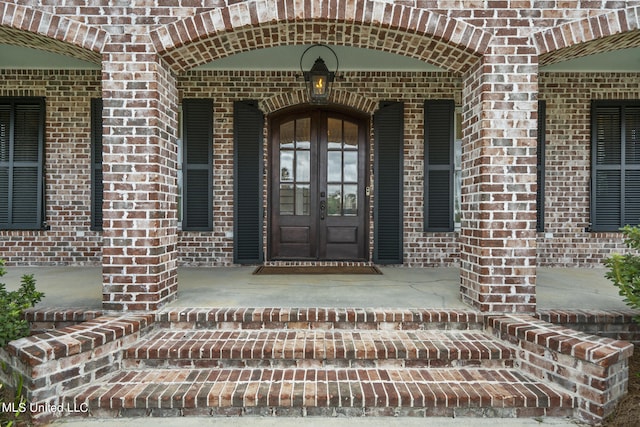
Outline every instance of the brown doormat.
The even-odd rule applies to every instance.
[[[375,274],[379,275],[383,274],[377,267],[373,266],[260,266],[252,273],[255,275],[275,275],[298,274]]]

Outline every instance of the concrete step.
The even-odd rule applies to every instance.
[[[74,407],[88,407],[95,416],[128,416],[143,415],[166,416],[205,415],[257,415],[332,416],[338,414],[351,416],[374,415],[428,416],[484,416],[505,417],[570,416],[573,410],[573,399],[568,393],[557,391],[543,383],[526,377],[514,369],[452,368],[354,369],[332,368],[299,368],[269,369],[257,368],[205,369],[178,369],[138,369],[119,372],[100,383],[89,385],[70,396],[64,396],[64,404]]]
[[[159,367],[320,367],[450,367],[468,366],[504,368],[513,366],[514,350],[498,342],[493,338],[480,331],[453,331],[417,330],[410,331],[380,330],[176,330],[162,329],[135,343],[124,352],[123,366],[128,368]]]

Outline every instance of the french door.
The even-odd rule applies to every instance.
[[[345,114],[319,109],[272,118],[271,125],[270,240],[270,258],[292,260],[366,260],[367,181],[366,176],[366,139],[367,121]]]

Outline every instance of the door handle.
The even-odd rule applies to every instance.
[[[323,220],[325,219],[326,203],[326,201],[322,200],[320,203],[320,219]]]

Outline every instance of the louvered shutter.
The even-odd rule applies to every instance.
[[[593,101],[592,106],[592,203],[591,207],[592,223],[592,231],[617,231],[624,225],[640,225],[640,105],[636,102]]]
[[[11,128],[12,106],[9,104],[3,104],[0,99],[0,227],[7,229],[10,223],[9,205],[9,176],[11,169],[10,159],[11,137]]]
[[[92,197],[91,224],[93,230],[102,230],[103,224],[103,174],[102,170],[103,142],[103,123],[102,118],[103,104],[102,99],[91,99],[91,143],[92,165],[92,173],[91,177],[92,189],[91,193]]]
[[[374,262],[381,264],[402,264],[403,260],[403,160],[404,126],[403,118],[404,108],[403,103],[393,102],[382,102],[374,117],[375,145],[375,209],[374,213],[375,223],[375,233]]]
[[[0,227],[8,229],[43,229],[44,207],[43,165],[44,157],[44,129],[45,103],[43,98],[6,98],[0,100],[0,199]]]
[[[183,99],[183,212],[182,229],[188,231],[211,231],[213,227],[213,102],[209,99]]]
[[[624,145],[625,163],[624,208],[623,215],[624,221],[623,225],[629,224],[634,225],[640,224],[640,105],[630,106],[625,108],[624,123]]]
[[[263,262],[263,240],[262,236],[263,216],[263,138],[264,119],[263,114],[258,108],[256,101],[240,101],[234,103],[234,262],[240,264],[254,264]]]
[[[424,103],[425,155],[424,166],[425,170],[424,177],[425,181],[424,186],[424,231],[450,231],[454,230],[453,207],[453,181],[455,169],[454,156],[454,112],[455,106],[453,100],[429,100]]]
[[[546,130],[546,101],[540,100],[538,103],[538,118],[537,141],[537,189],[536,200],[537,204],[536,221],[536,229],[539,233],[544,231],[544,205],[545,201],[544,197],[545,187],[545,164]]]

